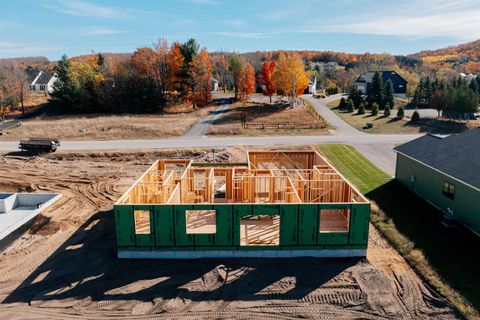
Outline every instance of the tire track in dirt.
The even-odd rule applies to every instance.
[[[414,319],[453,319],[456,314],[444,299],[424,284],[389,245],[372,229],[370,235],[369,260],[347,263],[343,260],[314,259],[304,262],[299,259],[282,261],[237,259],[215,264],[210,261],[193,262],[125,261],[115,259],[114,248],[113,218],[109,211],[118,197],[145,169],[151,161],[130,155],[122,160],[121,156],[89,158],[82,155],[58,160],[35,158],[29,159],[0,157],[0,191],[12,191],[25,190],[62,193],[63,197],[42,215],[43,222],[39,224],[0,256],[0,301],[15,293],[21,298],[13,303],[0,305],[0,318],[27,318],[31,314],[48,319],[113,319],[170,319],[175,318],[194,319],[225,318],[248,319],[296,319],[300,317],[312,319],[387,319],[391,318]]]

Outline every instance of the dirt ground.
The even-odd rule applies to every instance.
[[[112,208],[114,202],[141,173],[157,158],[164,157],[210,159],[210,154],[201,150],[136,153],[55,154],[47,158],[27,158],[0,156],[0,191],[33,191],[58,192],[65,195],[41,216],[28,232],[0,254],[0,319],[111,319],[115,318],[142,319],[160,318],[171,319],[185,318],[190,319],[232,318],[239,319],[295,319],[299,318],[330,319],[451,319],[460,317],[442,297],[425,285],[404,261],[372,227],[367,259],[211,259],[191,261],[141,260],[118,260],[115,256],[115,239]],[[217,151],[225,161],[245,161],[244,150],[240,148]]]
[[[145,139],[164,138],[182,135],[191,127],[201,119],[218,107],[215,103],[213,105],[192,111],[184,110],[165,110],[170,113],[160,114],[136,115],[86,115],[78,116],[72,115],[41,117],[34,118],[24,121],[22,126],[6,130],[0,138],[0,141],[6,141],[19,140],[34,136],[40,136],[57,137],[63,140],[104,140],[127,139]]]
[[[273,104],[267,103],[268,98],[261,96],[255,95],[245,102],[238,102],[231,105],[225,114],[213,123],[208,132],[209,135],[248,135],[252,136],[267,135],[280,135],[284,134],[293,135],[308,135],[329,134],[329,130],[323,126],[326,122],[314,112],[306,107],[296,108],[292,108],[288,105],[287,101],[278,97],[274,98]],[[251,127],[245,128],[242,124],[242,117],[244,120],[246,115],[246,123]],[[298,128],[306,125],[311,125],[313,128]]]

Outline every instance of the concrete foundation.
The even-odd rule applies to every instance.
[[[62,196],[57,194],[17,193],[0,193],[0,250],[2,250],[23,233],[33,221],[35,217],[47,208]]]
[[[321,250],[257,250],[207,251],[124,251],[118,250],[118,258],[131,259],[191,259],[214,258],[291,258],[304,257],[327,258],[340,258],[361,257],[365,257],[367,249],[344,249],[332,250],[325,249]]]

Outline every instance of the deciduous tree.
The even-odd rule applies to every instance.
[[[292,99],[303,93],[308,86],[309,80],[305,71],[303,62],[298,54],[288,55],[281,53],[279,56],[278,62],[272,77],[275,89],[280,93]]]
[[[212,83],[212,79],[213,65],[207,49],[203,48],[199,53],[193,60],[192,77],[196,78],[195,82],[197,83],[199,90],[200,95],[199,100],[206,105],[211,97]]]
[[[254,91],[255,87],[255,71],[253,66],[249,63],[245,63],[243,66],[241,74],[239,81],[239,90],[243,99],[249,96]]]
[[[265,61],[262,65],[262,71],[260,75],[259,80],[260,83],[263,87],[263,93],[264,95],[269,97],[270,101],[271,104],[272,102],[272,96],[276,93],[272,77],[275,70],[276,62],[274,61]]]
[[[240,91],[239,87],[243,69],[243,67],[245,63],[244,60],[237,54],[235,53],[230,57],[229,70],[232,75],[233,85],[234,86],[235,100],[238,100]]]

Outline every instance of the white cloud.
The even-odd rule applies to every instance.
[[[105,27],[102,27],[93,26],[89,27],[83,27],[73,31],[64,33],[59,33],[62,35],[71,35],[90,36],[103,36],[121,34],[128,33],[128,31],[124,30],[118,30]]]
[[[223,23],[223,24],[235,27],[239,27],[247,25],[246,24],[246,22],[244,20],[240,19],[231,19],[229,20],[224,20],[220,22]]]
[[[195,4],[212,5],[218,4],[221,2],[218,0],[188,0],[188,2]]]
[[[31,55],[37,55],[43,52],[47,51],[51,51],[54,49],[42,46],[34,44],[22,43],[3,41],[0,44],[0,55],[10,55],[18,57],[18,56]]]
[[[409,0],[404,6],[395,8],[391,6],[376,9],[364,14],[360,13],[350,16],[336,19],[335,23],[309,23],[303,25],[298,32],[331,32],[393,36],[398,36],[410,38],[448,37],[466,41],[480,39],[480,3],[476,0],[461,0],[446,2],[427,0]]]
[[[263,39],[271,37],[276,34],[275,33],[261,32],[212,32],[213,35],[220,36],[229,37],[242,38],[259,39]]]
[[[77,16],[82,16],[103,18],[114,19],[125,19],[132,18],[132,15],[126,10],[122,10],[118,8],[97,5],[81,0],[70,0],[66,1],[58,0],[48,0],[50,1],[39,2],[35,2],[39,5],[51,10],[70,15]]]

